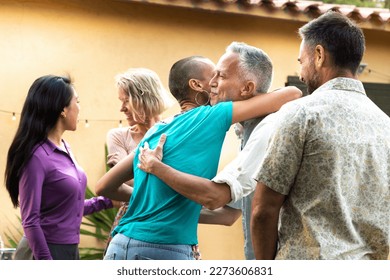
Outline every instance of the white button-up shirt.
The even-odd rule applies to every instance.
[[[270,137],[274,130],[274,124],[276,115],[275,113],[267,116],[255,127],[244,148],[233,161],[226,165],[224,169],[211,180],[217,183],[226,183],[230,186],[232,199],[231,203],[233,203],[248,195],[255,190],[257,182],[253,179],[255,171],[257,170],[264,156]]]

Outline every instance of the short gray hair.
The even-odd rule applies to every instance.
[[[256,91],[260,93],[264,93],[268,92],[272,82],[273,76],[273,67],[272,62],[268,55],[264,51],[260,49],[242,42],[233,42],[226,48],[226,52],[237,53],[240,61],[239,66],[241,69],[244,79],[249,80],[253,80],[256,84]]]

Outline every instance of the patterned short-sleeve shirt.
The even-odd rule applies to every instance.
[[[276,132],[272,138],[264,160],[254,178],[278,192],[287,196],[280,213],[278,259],[387,259],[389,254],[390,202],[390,118],[382,111],[366,96],[362,83],[354,79],[336,78],[324,84],[309,96],[286,104],[278,113]]]

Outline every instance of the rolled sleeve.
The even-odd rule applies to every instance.
[[[269,140],[274,131],[274,119],[276,118],[275,114],[271,114],[258,124],[253,131],[244,148],[234,160],[229,164],[218,174],[212,179],[213,182],[220,183],[227,183],[230,187],[231,195],[232,199],[230,203],[234,203],[253,192],[256,187],[256,180],[253,178],[256,171],[261,164],[268,145]]]
[[[232,199],[230,203],[235,202],[244,196],[243,193],[243,188],[239,181],[237,179],[237,175],[232,172],[234,171],[230,170],[225,170],[227,171],[223,171],[215,176],[212,180],[213,182],[218,183],[225,183],[229,185]]]

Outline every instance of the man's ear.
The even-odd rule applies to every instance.
[[[252,98],[256,91],[255,83],[254,81],[247,81],[241,90],[241,96],[247,99]]]
[[[314,50],[315,62],[315,66],[316,70],[317,70],[323,66],[325,61],[325,50],[322,45],[317,45]]]

